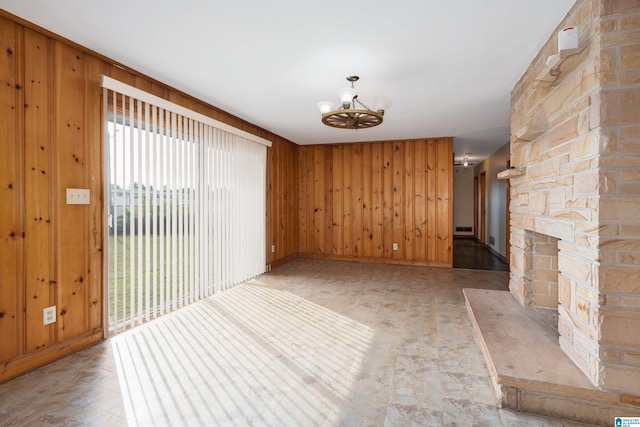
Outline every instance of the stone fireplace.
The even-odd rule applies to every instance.
[[[467,304],[501,404],[511,408],[589,422],[608,423],[616,416],[637,416],[640,412],[640,0],[577,0],[511,91],[511,116],[510,167],[497,176],[510,181],[510,265],[509,292],[465,289]],[[556,33],[567,26],[579,26],[579,48],[558,53]],[[538,317],[557,309],[557,332]]]
[[[578,0],[512,91],[511,140],[511,166],[502,176],[511,180],[511,254],[510,293],[524,306],[557,308],[560,348],[598,389],[618,393],[619,403],[640,406],[640,2],[633,0]],[[557,55],[556,32],[568,25],[579,25],[580,48]]]

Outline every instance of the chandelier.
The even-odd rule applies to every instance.
[[[346,129],[351,129],[370,128],[379,125],[383,122],[384,110],[391,104],[386,98],[380,97],[374,98],[374,104],[375,110],[370,109],[358,99],[358,95],[353,83],[359,80],[359,76],[349,76],[345,79],[351,83],[351,87],[344,87],[336,91],[341,103],[341,107],[333,111],[334,103],[330,101],[321,101],[316,104],[322,115],[322,122],[326,125],[332,127]]]

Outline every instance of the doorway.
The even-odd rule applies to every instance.
[[[479,201],[479,205],[480,206],[476,205],[475,209],[479,209],[479,233],[478,240],[482,245],[486,244],[486,172],[482,172],[479,176],[479,190],[478,195]]]
[[[487,236],[486,220],[487,216],[486,176],[486,172],[482,172],[478,175],[474,176],[473,181],[473,214],[474,235],[466,237],[461,236],[454,238],[453,245],[453,268],[505,271],[509,270],[508,264],[487,248],[486,244]]]

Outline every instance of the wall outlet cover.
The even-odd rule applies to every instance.
[[[53,306],[47,307],[43,309],[43,325],[47,325],[56,322],[56,307],[55,305]]]

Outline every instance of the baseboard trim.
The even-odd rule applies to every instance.
[[[364,257],[340,256],[327,254],[307,253],[298,253],[298,258],[317,259],[325,259],[351,262],[374,263],[397,265],[406,265],[421,266],[447,268],[453,268],[453,264],[444,262],[429,262],[409,260],[382,258]]]
[[[104,333],[102,328],[98,328],[84,334],[78,338],[53,345],[51,347],[25,355],[19,358],[4,364],[0,367],[0,384],[59,359],[64,357],[102,341],[104,337]]]
[[[505,256],[504,256],[489,246],[485,244],[485,248],[491,253],[497,257],[503,262],[508,264],[508,262]]]
[[[267,264],[267,268],[266,271],[268,272],[272,270],[274,268],[276,268],[291,261],[296,259],[297,257],[297,253],[295,253],[271,262],[270,264]]]

